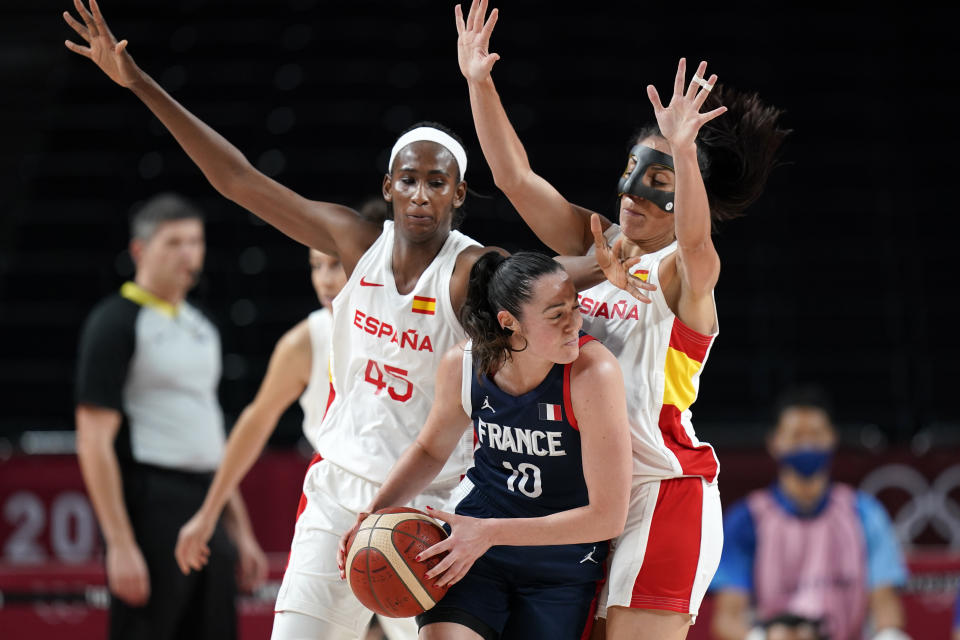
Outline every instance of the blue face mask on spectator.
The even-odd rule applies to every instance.
[[[808,478],[828,468],[832,460],[833,451],[829,449],[820,449],[804,448],[786,454],[779,457],[778,462],[782,465],[789,467],[802,476]]]

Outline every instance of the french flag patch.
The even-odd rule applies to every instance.
[[[539,403],[539,419],[547,421],[561,421],[562,419],[561,405],[557,404]]]

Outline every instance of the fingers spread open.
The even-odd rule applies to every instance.
[[[685,58],[681,58],[678,64],[677,73],[675,78],[674,91],[673,90],[674,95],[682,95],[683,93],[685,74],[685,67],[686,65]]]
[[[711,90],[716,84],[718,77],[716,74],[712,74],[706,81],[706,86],[703,87],[697,95],[693,103],[698,111],[709,96]]]
[[[433,579],[447,571],[454,563],[454,559],[452,554],[449,554],[444,558],[435,566],[426,573],[425,577],[429,579]],[[434,545],[435,547],[439,545]]]
[[[466,27],[468,31],[476,32],[477,16],[479,12],[479,0],[472,0],[470,9],[468,13]]]
[[[64,19],[69,26],[81,37],[87,42],[90,43],[90,38],[88,30],[70,14],[66,10],[63,14]]]
[[[450,541],[452,538],[447,538],[422,551],[417,557],[417,561],[424,561],[430,558],[443,553],[449,550],[452,544]]]
[[[721,106],[713,110],[700,115],[701,116],[701,125],[721,115],[727,111],[727,107]]]
[[[106,24],[97,2],[97,0],[90,0],[90,6],[92,10],[94,20],[99,28],[106,29]]]
[[[499,15],[498,9],[494,8],[491,12],[489,17],[481,32],[481,36],[486,43],[488,43]]]
[[[696,96],[697,88],[701,86],[697,79],[702,80],[705,76],[707,65],[707,61],[701,61],[698,66],[697,69],[692,77],[689,85],[687,89],[686,97],[692,99]]]
[[[656,89],[653,85],[647,85],[647,93],[655,112],[658,113],[664,109],[660,98],[658,93]]]
[[[590,224],[591,231],[594,239],[595,247],[597,251],[607,248],[607,243],[602,230],[602,226],[600,222],[598,214],[595,213],[591,215]]]
[[[88,47],[81,46],[71,41],[67,40],[64,43],[67,48],[72,51],[76,53],[84,56],[91,59],[91,49]]]
[[[488,3],[487,0],[480,0],[479,7],[478,15],[474,27],[475,31],[480,32],[482,29],[486,16]]]
[[[75,7],[80,17],[83,21],[89,31],[91,37],[97,37],[99,33],[93,17],[86,8],[81,0],[74,0]]]

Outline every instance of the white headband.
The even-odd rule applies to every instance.
[[[466,152],[461,144],[448,134],[435,128],[423,126],[412,130],[404,134],[397,140],[392,149],[387,170],[388,174],[392,169],[393,163],[399,151],[406,146],[414,142],[423,141],[430,141],[439,144],[448,150],[454,157],[458,164],[461,180],[463,180],[467,166]]]

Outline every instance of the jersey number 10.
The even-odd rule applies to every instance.
[[[525,495],[531,498],[537,498],[542,494],[541,477],[541,470],[535,465],[526,462],[519,464],[515,470],[509,461],[502,461],[503,466],[508,470],[512,472],[510,477],[507,480],[507,488],[512,492],[518,490]],[[533,488],[529,488],[531,477]]]

